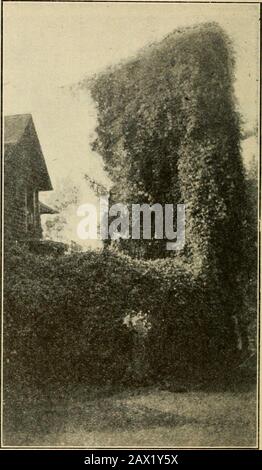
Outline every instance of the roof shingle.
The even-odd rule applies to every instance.
[[[4,121],[4,140],[5,144],[15,144],[19,142],[22,137],[29,122],[32,118],[31,114],[17,114],[15,115],[5,116]]]

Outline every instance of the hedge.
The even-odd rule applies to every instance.
[[[4,368],[6,389],[29,386],[45,387],[49,384],[83,383],[88,384],[108,384],[133,383],[136,379],[135,356],[141,354],[137,340],[139,333],[127,326],[123,320],[132,312],[146,314],[151,328],[142,340],[145,361],[142,379],[157,382],[169,377],[188,379],[226,369],[226,360],[231,368],[236,350],[236,339],[233,326],[223,313],[216,291],[205,288],[201,280],[194,277],[186,263],[172,259],[153,261],[134,260],[126,256],[114,254],[108,250],[67,255],[59,257],[38,255],[17,248],[6,254],[4,286]]]

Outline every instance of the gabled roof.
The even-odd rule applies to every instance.
[[[16,114],[18,115],[13,115],[5,116],[4,121],[4,139],[5,145],[8,144],[15,144],[19,142],[22,137],[29,122],[32,117],[30,114]]]
[[[33,152],[30,152],[31,164],[35,170],[38,177],[39,190],[44,191],[53,190],[52,186],[47,168],[38,137],[31,114],[18,114],[14,115],[4,116],[4,133],[5,155],[15,155],[16,147],[20,142],[23,146],[23,138],[29,135],[33,145]]]

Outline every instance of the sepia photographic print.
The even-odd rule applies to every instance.
[[[203,449],[257,449],[259,445],[259,267],[260,159],[260,3],[131,2],[2,1],[2,314],[1,447],[7,449]],[[114,468],[118,461],[103,462],[93,453],[84,464],[108,463]],[[169,463],[177,464],[175,453]]]

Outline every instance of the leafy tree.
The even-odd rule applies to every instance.
[[[47,202],[59,212],[56,216],[42,216],[43,218],[44,237],[48,239],[65,242],[64,241],[70,242],[70,212],[73,208],[74,213],[79,200],[79,187],[74,184],[68,176],[60,180],[56,185],[56,191],[48,195]],[[67,232],[69,237],[67,237]]]

